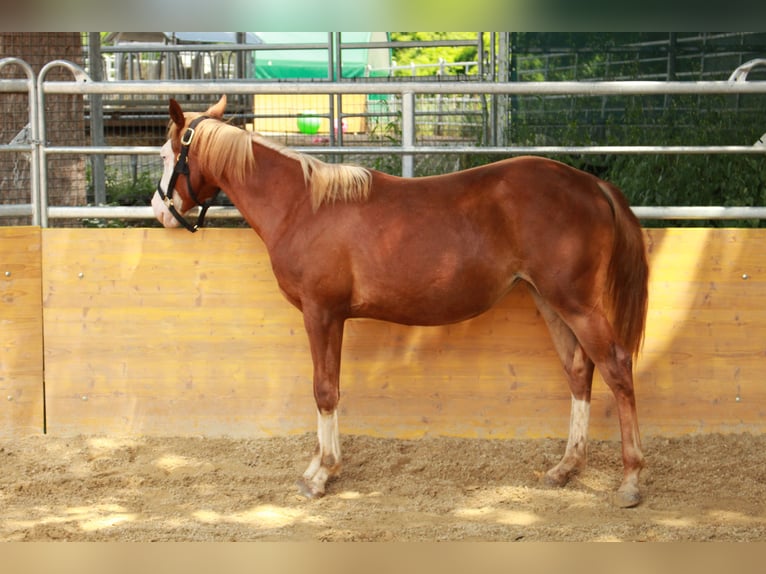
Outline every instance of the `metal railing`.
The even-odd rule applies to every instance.
[[[29,154],[30,164],[30,202],[26,204],[0,205],[0,216],[11,216],[15,217],[32,215],[34,225],[39,225],[42,209],[40,204],[41,190],[39,179],[40,149],[44,142],[41,135],[38,123],[37,104],[37,86],[35,74],[31,66],[23,60],[12,57],[0,58],[0,69],[12,65],[19,66],[26,76],[26,80],[18,80],[8,79],[0,80],[0,92],[9,93],[27,93],[29,102],[29,120],[27,124],[28,135],[26,143],[13,143],[0,145],[0,152],[20,152]]]
[[[93,81],[83,69],[69,61],[57,60],[45,65],[36,78],[27,64],[15,58],[3,58],[0,67],[12,63],[20,65],[27,75],[27,80],[0,80],[0,92],[29,92],[31,142],[24,144],[0,144],[0,152],[24,152],[30,154],[31,166],[30,172],[31,200],[29,204],[0,206],[0,216],[32,216],[33,224],[47,227],[49,219],[109,218],[118,219],[146,219],[154,217],[150,207],[65,207],[47,206],[47,156],[54,154],[75,154],[150,155],[159,153],[159,146],[56,146],[47,144],[45,136],[45,96],[49,94],[120,95],[193,93],[198,95],[325,94],[395,94],[401,98],[401,144],[397,146],[326,146],[294,149],[307,153],[336,154],[395,154],[401,156],[402,176],[413,176],[415,155],[420,154],[661,154],[749,154],[766,156],[766,146],[759,142],[753,145],[705,146],[508,146],[482,147],[462,145],[436,146],[417,145],[415,135],[416,94],[552,95],[584,96],[629,95],[703,95],[766,94],[766,81],[746,81],[747,74],[753,67],[766,64],[766,60],[753,60],[742,65],[725,81],[671,82],[639,81],[491,83],[413,82],[370,83],[326,82],[319,83],[293,82],[268,83],[245,80],[217,81]],[[766,219],[766,207],[667,207],[635,206],[634,212],[642,219]],[[73,81],[46,81],[46,74],[55,67],[68,69],[73,75]],[[221,207],[210,210],[210,217],[228,218],[239,217],[237,209]]]

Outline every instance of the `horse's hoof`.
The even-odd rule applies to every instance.
[[[568,483],[568,477],[555,474],[550,473],[552,472],[548,472],[543,475],[542,481],[544,485],[548,487],[554,487],[558,488],[563,487]]]
[[[642,500],[640,492],[634,488],[629,489],[619,489],[614,495],[613,502],[616,506],[622,508],[630,508],[638,506]]]
[[[579,472],[579,468],[572,468],[566,471],[561,470],[556,467],[546,472],[543,477],[543,484],[549,487],[563,487],[567,485],[572,477],[576,476]]]
[[[311,500],[320,498],[324,495],[324,491],[319,491],[312,487],[304,477],[300,477],[296,482],[298,488],[301,495],[302,495],[306,498]]]

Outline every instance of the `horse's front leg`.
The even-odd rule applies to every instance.
[[[300,492],[308,498],[317,498],[324,495],[326,483],[329,478],[338,474],[341,466],[338,426],[337,409],[331,415],[318,410],[318,442],[309,466],[297,482]]]
[[[325,492],[326,484],[329,478],[338,474],[341,467],[341,454],[338,427],[337,408],[340,394],[339,385],[340,363],[344,318],[335,316],[323,310],[312,312],[304,309],[304,321],[309,338],[314,367],[313,386],[318,415],[317,445],[309,466],[298,481],[298,486],[302,494],[309,498],[321,497]]]

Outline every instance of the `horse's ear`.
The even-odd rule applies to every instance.
[[[183,128],[185,124],[185,118],[183,112],[179,103],[175,99],[171,98],[169,104],[169,112],[171,120],[179,127],[179,129]]]
[[[218,119],[222,118],[224,113],[227,101],[226,95],[224,94],[217,103],[211,106],[205,113],[205,114]]]

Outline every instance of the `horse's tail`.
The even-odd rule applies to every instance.
[[[625,197],[620,190],[607,182],[599,181],[600,186],[613,208],[615,224],[615,238],[613,250],[608,269],[606,291],[614,327],[621,344],[634,356],[638,353],[643,342],[648,304],[648,285],[649,269],[644,242],[644,236],[638,219],[632,211]]]

